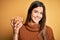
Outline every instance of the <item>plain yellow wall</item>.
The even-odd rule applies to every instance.
[[[27,12],[30,5],[34,0],[0,0],[0,5],[1,3],[0,10],[0,40],[12,40],[12,35],[13,33],[11,25],[10,26],[10,21],[11,17],[20,16],[24,18],[25,20],[26,18]],[[60,40],[59,36],[60,38],[60,0],[39,0],[41,1],[45,4],[46,8],[47,21],[46,22],[47,25],[51,26],[52,29],[56,40]]]

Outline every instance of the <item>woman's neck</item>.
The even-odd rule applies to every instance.
[[[36,23],[31,20],[30,22],[33,26],[34,25],[39,23]]]

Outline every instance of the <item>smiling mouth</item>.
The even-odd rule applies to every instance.
[[[33,17],[38,20],[41,18]]]

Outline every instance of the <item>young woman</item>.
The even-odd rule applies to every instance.
[[[27,18],[25,22],[25,24],[23,24],[23,18],[19,17],[15,17],[11,19],[11,23],[13,30],[13,40],[55,40],[53,34],[52,29],[48,26],[46,24],[46,14],[45,7],[43,3],[39,1],[34,1],[31,5],[28,10]]]

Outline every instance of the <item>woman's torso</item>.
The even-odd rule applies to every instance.
[[[22,40],[43,40],[43,36],[42,35],[39,31],[39,28],[37,26],[39,25],[33,25],[33,26],[30,24],[26,25],[27,26],[24,25],[22,26],[19,31],[19,38],[17,39]],[[52,30],[50,27],[46,26],[46,36],[48,37],[47,40],[54,40],[54,38]],[[31,26],[32,26],[32,27],[31,28]]]

